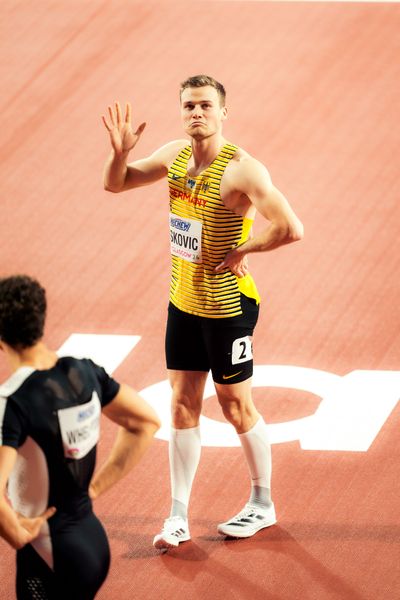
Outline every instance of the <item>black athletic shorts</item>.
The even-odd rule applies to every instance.
[[[218,319],[195,316],[180,310],[171,303],[169,303],[165,345],[167,368],[172,370],[201,371],[207,372],[211,369],[213,379],[216,383],[225,384],[238,383],[252,377],[253,371],[252,336],[258,318],[259,308],[256,301],[241,294],[242,315]]]

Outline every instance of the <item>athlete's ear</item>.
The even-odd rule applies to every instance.
[[[221,108],[222,112],[222,120],[226,120],[227,119],[227,115],[228,111],[226,106],[225,106]]]
[[[6,353],[10,348],[10,346],[0,338],[0,350]]]

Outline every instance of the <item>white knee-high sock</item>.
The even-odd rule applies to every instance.
[[[199,463],[201,451],[200,426],[187,429],[177,429],[171,428],[171,434],[169,446],[169,453],[171,486],[172,504],[170,516],[180,516],[187,519],[188,505],[193,481]]]
[[[252,488],[249,503],[268,508],[271,504],[271,473],[272,469],[271,456],[271,448],[268,437],[266,425],[262,417],[260,417],[254,426],[247,432],[238,435],[241,443],[250,472]]]

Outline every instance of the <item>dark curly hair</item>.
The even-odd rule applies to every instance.
[[[45,289],[34,279],[25,275],[17,275],[0,279],[0,339],[16,350],[21,350],[32,346],[42,338],[43,334],[47,306]]]

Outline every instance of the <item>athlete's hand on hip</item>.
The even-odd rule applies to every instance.
[[[129,152],[137,143],[147,123],[141,123],[134,133],[132,130],[131,119],[131,107],[130,103],[126,103],[125,116],[123,119],[119,102],[115,102],[114,110],[110,105],[108,108],[109,117],[107,118],[102,114],[102,119],[104,124],[109,133],[111,144],[116,154],[118,155]]]
[[[224,259],[220,264],[215,267],[214,272],[220,272],[226,269],[230,269],[233,274],[240,278],[245,277],[248,273],[248,262],[247,255],[242,254],[237,251],[237,248],[233,248],[232,250],[228,252]]]
[[[36,517],[25,517],[17,513],[18,523],[23,529],[23,533],[21,537],[21,541],[23,545],[29,543],[35,539],[39,534],[42,526],[44,522],[54,515],[56,511],[56,507],[50,507],[40,515]]]

